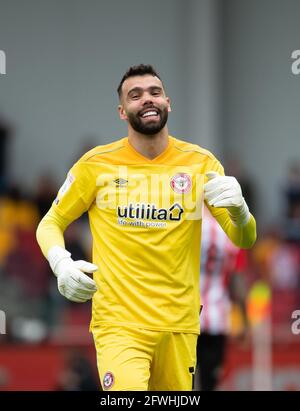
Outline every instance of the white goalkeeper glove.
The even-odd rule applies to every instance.
[[[75,302],[85,302],[93,297],[93,295],[97,290],[96,282],[83,272],[91,273],[95,272],[98,268],[96,265],[82,260],[74,261],[70,256],[72,255],[66,250],[59,246],[53,246],[48,253],[48,260],[52,270],[57,277],[58,291],[68,299]]]
[[[216,172],[212,171],[205,174],[209,180],[204,186],[204,198],[210,206],[224,208],[228,210],[231,220],[238,226],[243,226],[250,220],[250,213],[247,205],[244,199],[240,185],[234,176],[221,176]]]

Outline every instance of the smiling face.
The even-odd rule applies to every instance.
[[[125,80],[122,86],[122,93],[120,99],[121,103],[118,108],[121,119],[127,121],[130,127],[139,133],[150,136],[158,133],[164,128],[167,122],[168,114],[171,110],[170,105],[170,100],[165,94],[161,80],[158,77],[150,75],[143,75],[139,76],[133,76]]]

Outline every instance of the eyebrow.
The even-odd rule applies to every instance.
[[[141,87],[136,87],[132,88],[132,89],[128,91],[127,95],[129,95],[133,93],[134,92],[142,92],[144,89]],[[153,90],[158,90],[163,91],[163,88],[160,86],[151,86],[146,89],[146,90],[155,91]]]

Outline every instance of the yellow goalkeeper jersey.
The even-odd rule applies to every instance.
[[[200,249],[203,196],[203,188],[206,172],[214,170],[224,175],[223,168],[217,159],[209,152],[197,146],[169,136],[168,146],[159,156],[152,160],[144,157],[131,146],[127,137],[107,145],[99,146],[86,153],[71,169],[52,206],[52,210],[68,224],[87,211],[93,240],[93,261],[100,269],[93,275],[99,289],[93,296],[91,329],[102,324],[122,325],[175,332],[199,333],[199,316],[200,306],[199,283]],[[210,208],[226,232],[237,245],[245,246],[247,239],[244,234],[245,230],[233,226],[226,210]],[[255,228],[255,219],[251,216],[250,224]],[[43,250],[46,255],[45,244]]]

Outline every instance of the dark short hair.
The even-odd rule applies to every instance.
[[[138,64],[140,65],[133,66],[128,69],[122,78],[118,87],[117,91],[120,98],[122,94],[122,86],[125,80],[129,78],[130,77],[148,75],[156,76],[157,77],[161,80],[160,76],[158,74],[154,68],[150,65]]]

